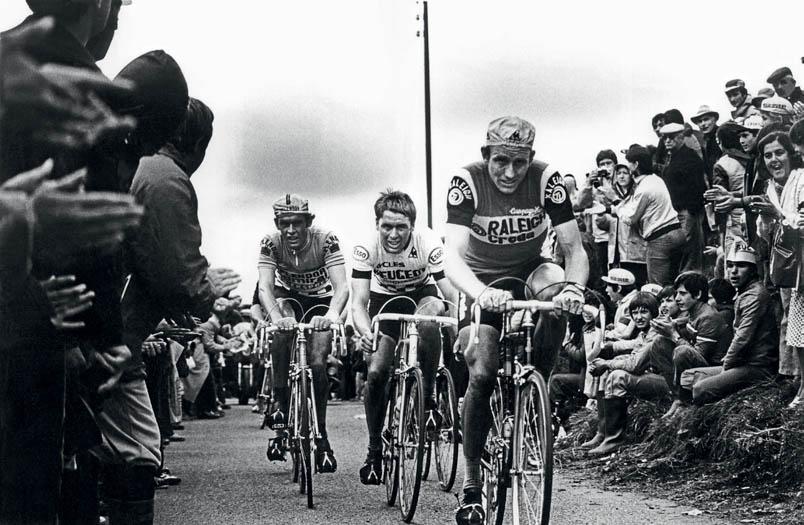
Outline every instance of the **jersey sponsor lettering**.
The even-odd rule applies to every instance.
[[[432,251],[428,259],[428,263],[432,265],[438,265],[443,264],[444,258],[444,250],[441,246]]]
[[[367,261],[369,257],[369,253],[367,249],[360,246],[355,246],[353,250],[353,258],[358,261]]]
[[[548,199],[557,205],[559,205],[565,202],[567,198],[567,191],[562,178],[560,174],[554,173],[548,180],[545,191],[545,199]]]
[[[448,196],[447,200],[449,205],[458,206],[466,200],[472,201],[474,199],[470,186],[465,179],[455,176],[452,180],[448,192]]]
[[[277,268],[276,279],[276,285],[295,291],[303,295],[325,295],[333,290],[330,283],[328,268],[322,267],[311,271],[301,272],[295,272],[285,268],[281,265]]]
[[[535,239],[546,231],[545,212],[541,209],[533,210],[528,216],[517,215],[497,216],[493,217],[475,216],[471,229],[472,235],[482,242],[496,245],[524,243]]]

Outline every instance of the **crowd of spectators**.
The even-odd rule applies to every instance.
[[[551,394],[559,422],[566,426],[572,409],[584,406],[598,411],[598,428],[594,437],[580,446],[593,455],[609,454],[625,443],[628,402],[638,397],[672,401],[664,418],[684,417],[688,406],[716,402],[740,390],[775,378],[800,385],[787,409],[794,409],[804,401],[804,305],[801,269],[804,257],[800,231],[804,228],[804,96],[787,66],[773,71],[757,95],[750,95],[743,79],[725,81],[724,94],[734,109],[725,123],[709,105],[701,105],[687,124],[678,108],[655,114],[650,122],[659,140],[657,145],[632,144],[619,155],[609,148],[596,154],[596,168],[587,174],[582,187],[572,174],[565,177],[590,261],[590,288],[586,302],[599,302],[608,311],[609,326],[596,326],[592,317],[569,325],[564,345],[570,367],[551,377]]]

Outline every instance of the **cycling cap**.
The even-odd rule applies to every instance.
[[[501,146],[519,149],[523,148],[532,149],[535,136],[535,130],[532,124],[518,117],[512,116],[497,118],[491,122],[488,127],[486,141],[486,146]]]
[[[286,194],[286,195],[277,200],[273,205],[274,214],[276,218],[286,215],[297,214],[313,215],[309,210],[308,201],[295,194]]]
[[[742,262],[756,265],[757,263],[756,253],[754,249],[748,246],[745,241],[739,238],[736,238],[727,257],[727,262]]]
[[[783,115],[793,115],[793,109],[792,105],[788,100],[778,96],[774,96],[763,100],[760,106],[760,110],[765,112]]]
[[[610,270],[607,276],[601,277],[601,280],[610,284],[620,285],[622,286],[633,285],[635,282],[635,277],[632,272],[621,268],[615,268]]]

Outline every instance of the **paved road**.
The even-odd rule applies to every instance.
[[[246,407],[235,406],[220,420],[187,421],[184,433],[188,441],[170,444],[167,453],[167,465],[184,480],[181,485],[157,492],[156,524],[348,524],[397,525],[402,523],[398,508],[386,507],[384,487],[365,487],[358,482],[357,473],[364,457],[366,439],[362,405],[354,403],[334,403],[329,412],[331,441],[339,462],[338,473],[314,477],[316,509],[306,509],[306,498],[298,494],[297,485],[290,483],[290,463],[269,463],[265,457],[266,441],[273,432],[259,429],[260,419]],[[588,482],[557,469],[552,524],[567,525],[724,524],[705,515],[694,517],[681,514],[689,509],[665,500],[645,498],[639,494],[601,491]],[[457,503],[455,494],[441,492],[434,480],[425,484],[414,522],[420,524],[453,523],[453,513]],[[461,474],[455,487],[460,487]]]

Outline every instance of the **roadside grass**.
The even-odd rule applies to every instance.
[[[636,484],[640,490],[658,493],[704,510],[731,516],[749,516],[747,523],[802,523],[804,468],[804,408],[787,409],[786,405],[794,395],[796,386],[788,382],[769,381],[738,393],[711,405],[685,408],[673,418],[661,419],[668,406],[668,402],[634,401],[629,405],[628,444],[615,454],[601,458],[589,458],[579,445],[594,435],[598,418],[594,411],[582,410],[570,417],[570,429],[566,437],[556,442],[556,460],[561,465],[599,474],[607,484]]]

